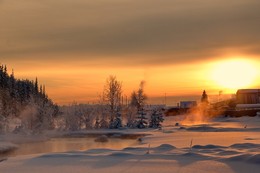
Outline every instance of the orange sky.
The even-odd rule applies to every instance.
[[[130,93],[134,90],[138,88],[139,83],[142,79],[146,81],[145,90],[147,94],[150,98],[155,97],[164,97],[165,92],[167,96],[175,96],[200,95],[205,88],[209,94],[216,95],[221,89],[224,94],[235,93],[236,90],[223,86],[213,79],[212,78],[213,69],[215,68],[216,64],[229,60],[226,58],[222,59],[209,60],[205,62],[200,61],[187,63],[142,66],[114,65],[107,66],[101,62],[100,65],[89,65],[87,61],[82,60],[77,62],[71,61],[48,61],[38,60],[26,62],[21,61],[11,62],[7,63],[10,68],[15,68],[15,76],[19,78],[28,78],[32,80],[37,76],[40,83],[45,84],[49,96],[56,102],[63,104],[67,104],[76,101],[80,103],[84,103],[97,101],[98,95],[102,92],[106,79],[110,75],[117,75],[118,80],[122,81],[124,94],[129,97]],[[260,76],[259,72],[251,85],[247,87],[249,88],[259,87],[260,83]],[[252,58],[248,58],[244,60],[249,62],[255,66],[260,67],[259,62]],[[233,57],[231,61],[236,61]],[[157,101],[161,104],[161,99]],[[229,68],[232,70],[233,66]]]
[[[66,104],[75,100],[83,103],[96,101],[98,96],[102,91],[106,78],[110,75],[116,75],[118,79],[123,82],[124,95],[129,95],[133,90],[137,89],[140,81],[145,79],[146,83],[145,90],[150,98],[167,96],[191,95],[200,95],[205,88],[209,94],[217,94],[221,90],[225,93],[234,93],[237,87],[227,88],[228,85],[212,76],[213,71],[220,62],[241,59],[250,63],[255,70],[253,81],[245,87],[251,88],[255,87],[260,88],[259,84],[260,28],[259,18],[260,14],[260,1],[254,0],[238,0],[234,1],[218,0],[205,1],[197,0],[166,0],[162,1],[154,0],[126,0],[122,1],[114,0],[41,0],[37,1],[33,0],[20,1],[10,0],[1,0],[0,5],[0,62],[15,70],[16,77],[33,79],[37,76],[41,84],[45,84],[48,94],[55,102]],[[228,73],[237,65],[231,63],[232,68],[223,70]],[[241,66],[241,71],[247,70]],[[227,75],[223,74],[223,79]],[[245,78],[249,78],[240,73]]]

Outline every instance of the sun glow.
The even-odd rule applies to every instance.
[[[237,89],[246,87],[250,87],[254,82],[256,80],[257,74],[257,69],[252,61],[251,61],[244,59],[231,59],[233,60],[228,60],[222,61],[214,65],[212,73],[212,79],[221,87],[223,87],[229,89]]]

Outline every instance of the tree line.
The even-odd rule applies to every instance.
[[[103,129],[110,128],[108,129],[129,128],[144,128],[148,127],[155,128],[160,128],[163,121],[163,115],[161,109],[146,110],[145,108],[147,97],[144,92],[144,88],[145,82],[141,81],[138,89],[132,92],[129,104],[123,104],[123,100],[122,93],[123,93],[122,86],[122,82],[117,80],[116,76],[109,76],[106,81],[103,91],[99,98],[98,104],[94,105],[88,105],[73,103],[70,105],[61,107],[62,116],[60,117],[58,125],[61,129],[69,130],[92,129]]]
[[[48,96],[46,93],[44,85],[39,85],[37,77],[34,82],[27,79],[23,80],[15,78],[13,69],[11,74],[8,73],[8,69],[5,65],[1,65],[0,68],[0,131],[8,131],[10,122],[16,118],[19,118],[21,121],[21,126],[16,128],[17,132],[20,128],[32,129],[30,130],[50,129],[54,128],[54,124],[53,117],[58,116],[58,106],[52,102],[52,100],[48,98]]]
[[[116,76],[109,76],[106,81],[103,91],[99,98],[98,104],[93,105],[73,103],[67,106],[58,106],[49,98],[45,90],[45,86],[38,83],[38,79],[32,80],[27,79],[23,80],[15,78],[14,71],[9,74],[6,66],[2,65],[0,67],[0,132],[8,132],[12,131],[15,133],[26,133],[30,132],[37,133],[50,129],[71,130],[108,128],[115,129],[127,127],[130,128],[147,128],[145,127],[159,128],[163,119],[162,112],[158,109],[147,111],[145,108],[147,97],[144,91],[145,82],[141,81],[138,89],[132,92],[129,103],[127,104],[123,104],[123,99],[122,81],[117,80]],[[12,127],[16,118],[20,121],[13,130]]]

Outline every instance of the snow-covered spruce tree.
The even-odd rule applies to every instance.
[[[4,110],[3,105],[3,92],[4,92],[2,88],[0,88],[0,116],[3,116],[3,111],[4,113],[3,108]]]
[[[149,123],[149,127],[152,128],[160,128],[162,125],[161,124],[164,120],[162,113],[158,111],[154,110],[152,114],[151,113],[151,118]]]
[[[18,100],[18,94],[17,81],[14,77],[14,75],[13,71],[11,75],[8,74],[6,66],[1,65],[0,68],[0,116],[3,116],[5,120],[6,127],[8,127],[8,124],[9,120],[18,116],[22,108],[21,109],[20,103]],[[8,128],[4,128],[7,130],[8,130]]]
[[[117,129],[123,127],[122,120],[122,114],[119,112],[118,111],[116,118],[114,122],[114,127]]]
[[[10,116],[11,116],[11,114],[12,110],[11,112],[12,103],[11,105],[12,99],[9,94],[8,90],[3,88],[2,90],[1,88],[1,93],[0,97],[1,101],[1,115],[5,117],[6,118]]]
[[[121,115],[119,111],[118,111],[116,115],[116,118],[112,121],[110,121],[110,123],[109,128],[112,129],[117,129],[122,127],[123,126],[122,123]]]
[[[148,122],[146,121],[147,119],[145,115],[146,115],[146,111],[145,113],[144,109],[141,110],[137,113],[139,114],[137,118],[136,127],[140,129],[148,127],[147,126]]]
[[[37,123],[40,123],[39,128],[39,130],[50,130],[55,128],[54,124],[54,120],[56,117],[59,111],[58,106],[53,103],[52,102],[52,101],[46,99],[44,100],[40,99],[37,104],[38,104],[38,108],[37,112],[38,116],[38,120],[41,120]]]

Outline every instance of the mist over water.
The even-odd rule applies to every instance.
[[[132,146],[137,144],[137,140],[133,139],[125,139],[113,138],[109,138],[107,142],[95,142],[95,138],[85,137],[87,138],[55,138],[45,141],[33,142],[17,144],[18,148],[7,154],[9,156],[29,155],[31,154],[52,153],[64,152],[77,151],[86,151],[90,149],[104,148],[111,149],[121,149]]]

